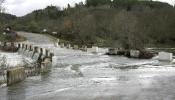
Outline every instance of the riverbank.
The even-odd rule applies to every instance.
[[[26,40],[26,38],[22,36],[18,35],[17,35],[15,39],[12,40],[6,37],[6,35],[0,34],[0,51],[7,52],[17,52],[17,48],[14,43],[17,42],[22,42]]]
[[[18,35],[16,37],[13,41],[7,38],[6,37],[6,36],[1,33],[0,36],[0,41],[3,42],[21,42],[26,40],[26,38],[22,36]]]

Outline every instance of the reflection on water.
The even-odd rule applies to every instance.
[[[175,86],[171,84],[175,82],[175,70],[174,65],[167,63],[160,63],[156,60],[146,60],[130,59],[123,57],[111,57],[104,55],[98,55],[77,51],[58,48],[54,48],[53,50],[57,56],[54,57],[53,66],[49,73],[38,76],[31,77],[27,78],[24,82],[19,83],[9,87],[5,87],[0,89],[0,100],[66,100],[125,100],[172,100]],[[169,99],[164,99],[166,94],[170,95],[169,97],[165,97]],[[159,92],[156,94],[154,93]]]
[[[8,88],[7,91],[7,95],[6,96],[7,100],[24,100],[25,99],[25,95],[26,91],[25,90],[25,85],[24,87],[22,83],[18,84],[16,84],[10,87],[6,87]]]

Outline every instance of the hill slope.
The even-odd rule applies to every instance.
[[[73,7],[68,6],[68,8],[61,10],[57,7],[53,6],[49,6],[46,8],[41,10],[37,10],[27,15],[13,20],[14,21],[9,23],[17,30],[22,30],[34,32],[40,32],[44,29],[48,29],[48,32],[59,32],[55,36],[60,38],[74,42],[80,44],[97,44],[105,46],[115,46],[113,47],[121,46],[125,48],[130,48],[139,49],[150,45],[170,45],[175,43],[175,28],[174,30],[175,24],[175,9],[167,3],[156,2],[150,1],[126,0],[113,0],[113,3],[109,0],[87,0],[86,4],[80,3]]]

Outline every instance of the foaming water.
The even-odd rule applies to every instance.
[[[1,59],[5,59],[7,66],[12,67],[14,67],[21,64],[23,60],[22,58],[24,58],[22,56],[17,54],[18,53],[8,53],[2,52],[1,51],[0,56]],[[3,58],[4,57],[6,58]],[[2,62],[1,61],[1,63],[2,63]]]
[[[92,78],[91,80],[99,82],[101,81],[101,82],[105,81],[109,82],[114,81],[117,79],[114,77],[99,77],[97,78]]]
[[[53,60],[53,67],[49,73],[38,76],[27,78],[24,82],[14,85],[9,88],[5,87],[0,90],[0,98],[3,100],[8,100],[10,97],[15,99],[13,100],[47,100],[51,98],[61,98],[58,100],[64,100],[64,98],[72,98],[76,99],[79,98],[83,99],[88,100],[90,95],[95,95],[98,97],[105,96],[101,100],[109,96],[114,96],[117,94],[121,94],[126,95],[129,99],[125,100],[135,100],[129,96],[132,95],[138,94],[141,92],[145,93],[149,93],[149,91],[144,91],[141,89],[146,88],[144,89],[150,88],[154,89],[155,85],[160,87],[164,84],[169,84],[169,82],[163,83],[157,83],[158,80],[165,80],[165,78],[175,76],[175,69],[173,64],[167,63],[162,63],[154,59],[148,60],[131,59],[123,57],[112,57],[104,55],[95,54],[83,52],[82,51],[70,50],[63,48],[54,48],[53,52],[55,53]],[[81,96],[77,95],[81,92],[82,94]],[[89,100],[93,100],[96,98],[92,98]],[[127,87],[128,91],[125,91]],[[167,91],[162,89],[161,91]],[[117,91],[122,91],[121,93]],[[130,91],[135,91],[133,93]],[[139,100],[144,100],[143,98]]]
[[[50,72],[36,76],[27,78],[24,82],[18,83],[14,85],[7,87],[0,88],[0,100],[66,100],[127,100],[174,100],[175,88],[174,84],[175,80],[175,64],[160,62],[154,59],[147,60],[131,59],[124,57],[119,56],[113,57],[102,55],[106,50],[101,50],[100,54],[95,54],[84,52],[78,50],[74,50],[63,48],[56,47],[47,40],[47,37],[43,37],[43,39],[37,43],[38,38],[37,37],[41,38],[41,35],[34,35],[30,34],[28,37],[30,42],[34,41],[33,45],[36,45],[42,47],[47,47],[47,49],[51,50],[55,55],[53,59],[53,65]],[[18,55],[14,55],[15,59],[21,56]]]

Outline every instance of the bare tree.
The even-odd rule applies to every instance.
[[[3,4],[5,0],[0,0],[0,11],[1,13],[4,9],[2,5]]]
[[[143,48],[143,43],[140,41],[142,40],[140,32],[138,30],[138,21],[136,16],[130,12],[128,12],[124,10],[120,12],[115,17],[112,24],[113,28],[112,26],[112,31],[120,37],[119,40],[119,41],[123,47],[123,48],[128,49],[138,49]]]

